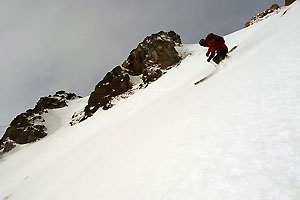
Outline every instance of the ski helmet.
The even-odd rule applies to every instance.
[[[205,43],[205,39],[201,39],[199,42],[200,45],[202,46],[206,46]]]

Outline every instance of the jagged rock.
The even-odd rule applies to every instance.
[[[72,125],[84,120],[92,115],[100,108],[106,110],[112,107],[111,101],[116,97],[130,91],[134,85],[131,81],[131,77],[135,76],[139,76],[145,86],[162,76],[164,70],[166,70],[177,64],[181,59],[181,58],[175,48],[176,46],[181,45],[181,41],[180,36],[173,31],[167,32],[160,31],[160,32],[147,37],[139,44],[137,48],[131,51],[129,57],[123,62],[122,67],[118,66],[111,71],[107,73],[103,80],[96,85],[95,89],[91,94],[87,105],[84,110],[84,114],[80,112],[75,113],[71,122],[69,123]]]
[[[8,140],[4,142],[3,145],[2,149],[3,149],[2,153],[6,153],[13,149],[15,146],[16,148],[16,144],[12,141]],[[1,153],[1,146],[0,148],[0,155]]]
[[[136,49],[132,50],[128,58],[122,65],[125,68],[129,70],[130,75],[136,76],[143,74],[145,69],[152,66],[155,66],[161,69],[166,69],[171,66],[177,64],[181,59],[176,50],[174,46],[181,44],[181,40],[179,35],[177,35],[174,31],[166,32],[161,31],[159,33],[146,37],[142,43],[140,43]]]
[[[279,10],[281,7],[277,4],[273,4],[270,8],[265,11],[258,14],[252,17],[251,20],[250,20],[245,23],[245,27],[247,27],[255,23],[256,22],[261,21],[263,18],[272,13],[275,11]]]
[[[39,113],[34,113],[33,110],[29,110],[19,115],[11,122],[10,126],[6,131],[4,135],[0,141],[0,145],[2,145],[5,141],[9,140],[13,141],[18,144],[24,144],[36,141],[38,139],[46,136],[46,128],[43,124],[44,120],[40,115]]]
[[[61,108],[67,106],[67,100],[72,100],[80,97],[73,93],[67,93],[64,91],[58,91],[55,95],[46,97],[42,97],[37,103],[34,109],[30,109],[25,112],[17,116],[10,124],[0,141],[0,152],[7,152],[14,148],[15,144],[25,144],[33,142],[39,140],[47,135],[47,129],[44,123],[45,121],[42,116],[42,114],[47,112],[48,108],[49,109]]]
[[[109,109],[112,106],[110,102],[112,98],[117,96],[131,89],[132,85],[130,81],[130,78],[127,72],[123,70],[120,66],[116,66],[112,71],[107,73],[103,80],[99,82],[96,86],[94,91],[91,94],[87,105],[84,111],[86,116],[89,117],[97,111],[100,107],[105,110]]]
[[[64,91],[57,91],[54,96],[49,95],[48,97],[42,97],[37,103],[34,109],[34,112],[42,112],[46,109],[54,109],[61,108],[67,106],[67,100],[72,100],[80,97],[73,93],[67,93]]]
[[[269,9],[270,10],[274,10],[272,11],[279,9],[281,7],[277,4],[273,4]]]
[[[142,79],[144,83],[147,83],[145,84],[153,82],[162,76],[163,74],[162,70],[158,69],[148,69],[146,68],[143,73]]]
[[[297,0],[285,0],[285,6],[289,6],[290,5]]]

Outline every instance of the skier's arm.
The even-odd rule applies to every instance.
[[[210,53],[209,49],[206,54],[206,57],[209,57]]]
[[[215,47],[211,47],[208,49],[208,53],[210,53],[210,56],[208,56],[212,59],[215,55],[216,48]]]

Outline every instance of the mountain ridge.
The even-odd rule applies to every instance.
[[[159,78],[169,69],[173,67],[180,62],[181,58],[175,48],[181,45],[181,41],[180,36],[173,31],[165,32],[161,31],[146,37],[137,48],[131,51],[129,57],[123,62],[122,67],[118,66],[112,69],[112,71],[107,73],[105,77],[97,84],[94,91],[90,94],[88,103],[82,111],[76,111],[69,122],[72,126],[85,120],[90,117],[99,109],[108,110],[113,106],[112,102],[118,98],[126,98],[135,92],[133,90],[144,88],[152,82],[156,81]],[[45,120],[41,115],[49,110],[60,108],[68,106],[66,100],[71,100],[77,98],[76,94],[67,93],[63,91],[59,91],[54,96],[42,97],[37,103],[34,109],[30,109],[16,117],[10,124],[0,141],[0,155],[8,152],[18,145],[30,143],[39,140],[47,135],[47,128],[44,124]]]
[[[294,45],[299,41],[300,24],[299,19],[300,4],[298,0],[289,7],[284,7],[278,14],[274,14],[266,19],[224,37],[229,48],[239,46],[230,56],[219,65],[217,74],[195,87],[194,82],[214,71],[216,66],[206,62],[205,49],[196,44],[185,44],[177,49],[180,55],[188,55],[185,59],[143,90],[137,90],[135,94],[126,99],[120,99],[117,104],[107,111],[99,110],[91,117],[74,126],[69,126],[69,121],[74,111],[81,110],[87,105],[88,97],[72,101],[68,107],[53,110],[47,114],[49,118],[49,127],[53,127],[48,136],[38,142],[18,147],[0,160],[0,197],[12,199],[134,199],[237,199],[293,200],[299,198],[300,169],[299,148],[300,112],[299,95],[299,66],[300,62],[299,47]]]

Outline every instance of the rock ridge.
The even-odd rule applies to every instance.
[[[30,109],[25,112],[20,114],[11,122],[9,127],[6,130],[3,136],[0,141],[0,154],[5,153],[13,149],[16,145],[21,144],[25,144],[29,143],[34,142],[46,136],[47,136],[47,129],[45,125],[45,119],[41,116],[46,113],[47,113],[49,109],[53,109],[62,108],[68,106],[67,103],[68,100],[73,100],[81,97],[73,93],[68,93],[64,91],[59,91],[54,94],[47,97],[41,97],[34,108]]]
[[[176,47],[182,45],[180,37],[173,31],[165,32],[161,31],[146,37],[142,42],[138,44],[137,48],[132,50],[127,58],[121,66],[115,67],[112,71],[107,73],[103,79],[96,85],[95,89],[91,94],[88,101],[88,105],[85,107],[84,111],[74,114],[72,122],[69,124],[73,125],[90,117],[99,109],[107,110],[113,106],[112,100],[121,95],[129,96],[133,91],[134,89],[139,88],[147,87],[147,85],[161,77],[167,70],[179,63],[182,58],[180,56],[176,50]]]

